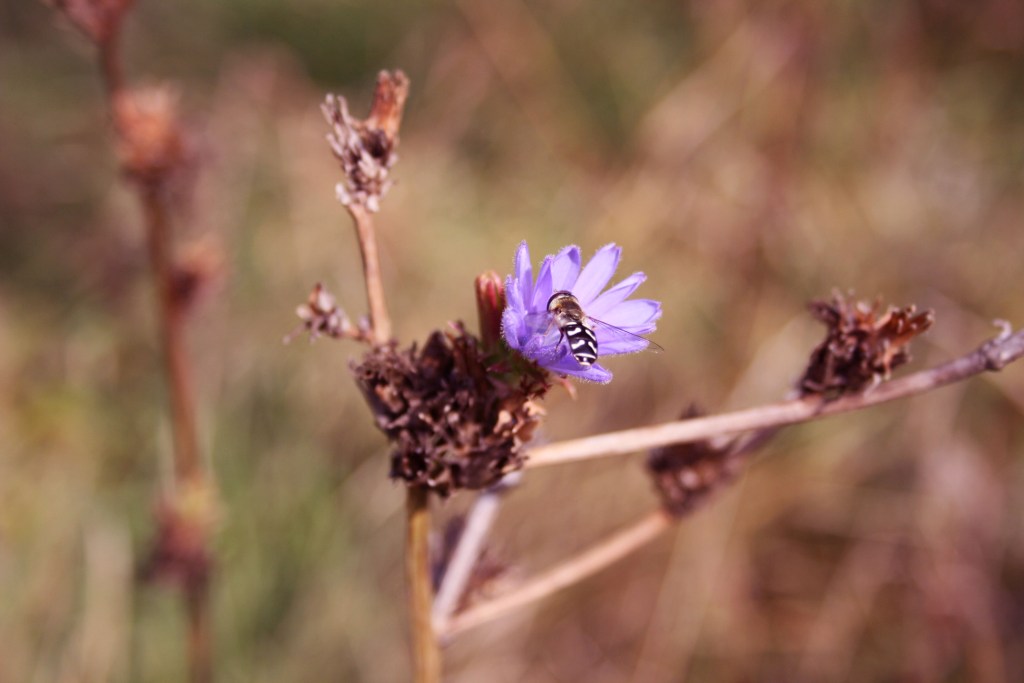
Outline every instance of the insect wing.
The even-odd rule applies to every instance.
[[[662,352],[666,349],[642,335],[635,334],[619,327],[592,317],[587,316],[587,322],[599,337],[599,352],[606,353],[628,353],[640,351]],[[628,347],[634,345],[638,342],[644,342],[645,346],[632,350],[620,351],[615,347],[623,346]],[[612,349],[605,350],[610,345]]]

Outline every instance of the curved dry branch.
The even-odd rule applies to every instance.
[[[559,590],[594,574],[624,557],[655,538],[673,525],[675,519],[664,510],[658,509],[631,526],[599,542],[594,546],[535,577],[517,588],[495,598],[472,607],[452,617],[439,631],[442,639],[447,640],[464,631],[493,620],[530,603],[535,602]]]
[[[691,442],[751,430],[778,427],[865,408],[897,399],[926,392],[989,371],[997,371],[1024,356],[1024,331],[1011,333],[1008,324],[1000,323],[1004,329],[1000,335],[986,342],[973,352],[939,366],[881,384],[862,394],[842,397],[831,401],[816,397],[786,401],[738,411],[613,432],[536,447],[530,450],[526,468],[534,468],[594,458],[626,454],[671,444]]]

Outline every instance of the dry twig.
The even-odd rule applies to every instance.
[[[615,534],[543,573],[513,590],[494,599],[479,604],[451,618],[440,632],[443,639],[448,640],[469,629],[501,617],[519,608],[542,599],[550,594],[590,576],[631,553],[653,539],[672,526],[673,518],[663,510],[659,509],[628,528]]]
[[[593,458],[627,454],[676,443],[692,442],[746,431],[784,426],[860,409],[932,390],[989,371],[998,371],[1024,355],[1024,330],[1011,334],[1006,327],[1002,334],[986,342],[973,352],[939,366],[878,385],[866,393],[846,396],[831,401],[816,397],[781,402],[738,411],[613,432],[541,446],[530,450],[526,468],[533,468],[573,462]]]

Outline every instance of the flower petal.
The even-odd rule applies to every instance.
[[[509,277],[506,284],[506,290],[508,298],[506,307],[502,314],[502,332],[506,341],[511,348],[519,350],[530,336],[530,330],[523,315],[524,309],[522,302],[521,293],[518,288],[511,286],[513,278]]]
[[[546,305],[554,291],[567,290],[576,295],[591,321],[598,340],[598,352],[601,357],[641,351],[652,342],[637,336],[653,331],[661,314],[660,304],[652,300],[626,300],[646,278],[642,272],[635,273],[602,294],[601,290],[612,277],[620,259],[621,249],[612,243],[600,248],[582,271],[579,247],[567,247],[541,261],[535,282],[528,247],[524,241],[517,249],[514,273],[506,280],[507,305],[502,317],[502,334],[509,346],[549,371],[593,382],[608,383],[613,375],[598,363],[585,368],[572,356],[565,337],[554,324]]]
[[[553,287],[552,264],[554,257],[548,255],[542,262],[533,293],[532,300],[526,299],[528,309],[532,312],[538,312],[546,310],[547,303],[554,291]]]
[[[575,284],[580,273],[581,256],[579,246],[572,245],[562,249],[555,257],[552,263],[552,291],[570,290]],[[547,300],[543,303],[546,307]]]
[[[605,286],[607,285],[617,268],[621,253],[621,248],[611,243],[599,249],[583,269],[576,282],[572,291],[586,310]]]
[[[637,272],[626,278],[596,298],[585,310],[588,315],[604,320],[608,311],[622,302],[635,291],[638,286],[646,280],[646,276],[641,272]]]
[[[522,329],[518,315],[512,308],[506,308],[502,315],[502,320],[501,324],[503,337],[510,348],[517,350],[521,348],[521,341],[523,337],[521,333]]]
[[[639,299],[623,302],[605,312],[604,316],[599,319],[603,322],[636,334],[641,333],[636,330],[652,328],[652,323],[660,317],[661,313],[660,302],[648,299]]]
[[[605,343],[598,342],[599,354],[601,357],[635,353],[645,350],[649,345],[649,341],[640,337],[629,337],[622,335]]]
[[[588,368],[584,368],[571,356],[568,355],[546,366],[551,371],[560,374],[573,376],[581,379],[598,383],[607,383],[611,381],[612,377],[612,373],[600,365],[595,363]]]
[[[517,248],[515,260],[515,269],[514,274],[522,295],[522,301],[529,301],[532,299],[533,279],[529,248],[525,239]]]

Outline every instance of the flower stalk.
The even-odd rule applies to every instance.
[[[371,328],[371,337],[374,344],[384,344],[392,338],[391,324],[385,300],[376,236],[371,213],[361,204],[348,204],[346,207],[354,222],[363,266],[365,283]]]
[[[429,549],[430,517],[428,488],[410,485],[407,489],[406,513],[407,517],[406,559],[407,582],[409,593],[410,618],[413,653],[414,679],[417,683],[437,683],[441,677],[441,662],[440,651],[431,618],[433,595],[430,570]]]

